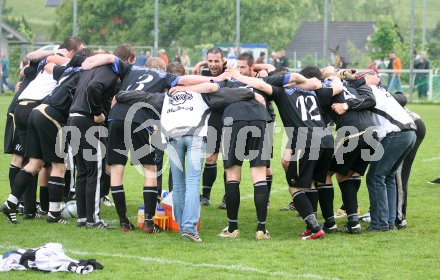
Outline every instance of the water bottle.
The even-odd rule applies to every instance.
[[[168,192],[166,191],[162,191],[162,195],[161,196],[163,200],[168,194]]]
[[[163,207],[159,204],[158,203],[156,210],[155,216],[161,217],[165,216],[165,212]]]
[[[237,68],[237,57],[234,55],[228,55],[227,60],[227,66],[231,68]]]
[[[139,228],[143,228],[144,226],[145,214],[144,209],[144,205],[141,205],[139,208],[137,218],[137,224]]]

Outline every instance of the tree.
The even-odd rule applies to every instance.
[[[132,42],[136,35],[130,31],[136,20],[133,16],[136,10],[144,5],[143,1],[131,0],[119,1],[98,0],[94,1],[78,1],[78,24],[80,28],[78,35],[88,44],[101,45],[110,45],[118,44],[122,42]],[[52,37],[57,40],[62,40],[72,34],[73,26],[73,5],[72,1],[64,1],[61,6],[57,9],[57,20],[52,32]]]
[[[241,0],[241,41],[251,43],[268,43],[271,49],[278,50],[287,47],[294,37],[295,31],[302,22],[298,20],[303,13],[303,9],[308,10],[309,1],[298,0],[294,1],[284,0],[278,0],[275,6],[273,2],[262,0]]]
[[[371,48],[370,54],[372,58],[377,58],[382,60],[387,57],[390,52],[394,50],[398,52],[398,51],[402,49],[402,43],[398,31],[397,27],[394,22],[390,17],[380,17],[376,22],[374,33],[372,34],[372,38],[369,43],[369,47]]]
[[[432,68],[436,68],[440,67],[440,21],[438,21],[435,28],[430,35],[428,41],[428,50],[429,58],[431,62],[431,66]]]
[[[159,45],[166,48],[173,47],[185,47],[190,48],[195,45],[206,44],[214,44],[226,42],[234,42],[236,38],[236,8],[235,1],[227,0],[206,1],[202,0],[161,0],[159,8]],[[134,45],[153,45],[154,13],[154,0],[139,1],[135,0],[118,1],[106,0],[96,0],[92,1],[78,1],[78,12],[79,36],[84,39],[87,44],[102,45],[114,45],[124,42],[129,42]],[[275,49],[285,48],[293,37],[295,29],[299,24],[298,17],[303,13],[297,7],[308,7],[308,0],[278,0],[276,5],[270,1],[258,0],[241,0],[241,42],[250,43],[267,43]],[[64,1],[57,11],[57,23],[54,27],[52,34],[54,39],[61,40],[70,35],[72,31],[72,1]]]
[[[24,17],[25,16],[12,16],[12,9],[11,7],[7,8],[5,6],[6,4],[3,0],[2,5],[2,13],[3,21],[19,32],[21,34],[26,37],[29,41],[33,41],[35,35],[32,30],[29,23],[27,21]]]

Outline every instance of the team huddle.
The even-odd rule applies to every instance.
[[[192,75],[186,75],[184,66],[176,62],[166,65],[160,58],[150,57],[144,66],[135,65],[135,50],[128,44],[120,44],[112,54],[101,51],[92,52],[78,37],[70,37],[55,51],[35,51],[28,54],[29,65],[24,69],[21,84],[9,108],[5,137],[5,152],[13,154],[9,175],[11,192],[0,209],[10,222],[16,224],[18,209],[23,205],[23,219],[45,217],[48,223],[67,224],[60,211],[65,200],[75,199],[77,208],[77,226],[88,228],[113,228],[100,217],[100,201],[111,191],[122,232],[136,229],[128,217],[123,177],[127,161],[142,166],[144,179],[142,192],[145,218],[142,229],[147,234],[161,233],[162,229],[153,222],[162,189],[162,169],[165,150],[170,162],[170,188],[173,192],[173,213],[181,236],[193,242],[201,242],[197,227],[201,206],[211,206],[210,194],[217,176],[217,161],[221,152],[224,169],[224,196],[220,208],[226,209],[228,225],[218,235],[224,238],[238,238],[240,234],[238,223],[242,163],[249,160],[257,219],[256,240],[265,240],[271,238],[266,226],[273,175],[271,166],[276,115],[272,103],[276,105],[288,139],[281,161],[292,200],[288,209],[295,209],[305,222],[305,230],[299,234],[302,240],[320,239],[338,230],[335,220],[333,174],[340,188],[347,221],[342,230],[347,233],[360,233],[357,196],[362,178],[365,174],[370,203],[370,224],[365,231],[388,231],[406,227],[406,203],[409,173],[417,150],[424,136],[425,128],[420,117],[405,107],[406,99],[402,93],[391,94],[382,85],[377,71],[358,73],[352,70],[336,70],[332,67],[319,68],[309,65],[296,74],[267,64],[256,64],[251,53],[243,52],[233,61],[225,59],[221,49],[213,48],[208,51],[206,61],[197,64]],[[325,222],[319,223],[317,213],[318,202]],[[40,185],[38,207],[36,203],[37,177]]]

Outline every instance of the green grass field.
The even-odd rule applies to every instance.
[[[69,225],[48,224],[43,220],[20,221],[19,225],[10,225],[4,217],[0,217],[0,252],[13,248],[27,248],[40,246],[48,242],[58,242],[63,244],[68,255],[74,258],[95,258],[105,266],[104,270],[87,275],[88,279],[269,279],[438,279],[440,274],[438,248],[440,248],[438,214],[440,210],[440,188],[425,182],[440,175],[439,155],[440,145],[440,123],[438,119],[440,106],[434,105],[410,105],[411,109],[421,115],[427,125],[427,135],[417,155],[410,180],[410,188],[407,229],[382,233],[363,233],[359,235],[350,235],[339,233],[328,235],[325,239],[307,242],[299,240],[296,234],[304,229],[304,222],[292,212],[280,212],[279,208],[285,206],[290,200],[281,166],[279,162],[282,133],[276,135],[275,158],[272,164],[275,174],[267,227],[273,236],[270,240],[257,242],[255,238],[256,217],[248,166],[244,168],[241,190],[242,199],[239,216],[241,236],[238,240],[224,240],[216,235],[227,225],[226,212],[217,208],[223,193],[223,186],[219,175],[213,190],[212,206],[202,208],[200,235],[204,242],[200,244],[191,243],[171,231],[156,235],[147,235],[139,230],[128,233],[117,231],[77,229],[73,220]],[[128,166],[125,181],[129,214],[135,220],[138,207],[142,202],[142,178],[132,167]],[[78,279],[83,277],[69,273],[13,272],[0,274],[1,279]],[[0,160],[0,200],[4,201],[9,193],[8,172],[10,155],[3,155]],[[7,107],[12,97],[1,95],[0,100],[0,136],[2,140]],[[114,208],[102,207],[102,217],[116,225],[117,217]],[[367,191],[364,182],[359,193],[362,213],[368,209]],[[335,208],[341,204],[339,188],[335,187]],[[341,229],[346,219],[338,219],[338,224]]]

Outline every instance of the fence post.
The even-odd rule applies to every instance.
[[[156,57],[157,55],[158,57],[158,50],[159,32],[159,1],[157,0],[155,0],[154,13],[154,44],[153,53],[152,55]]]
[[[434,101],[432,100],[433,96],[433,69],[430,69],[429,72],[429,81],[428,96],[428,100],[430,101]]]

